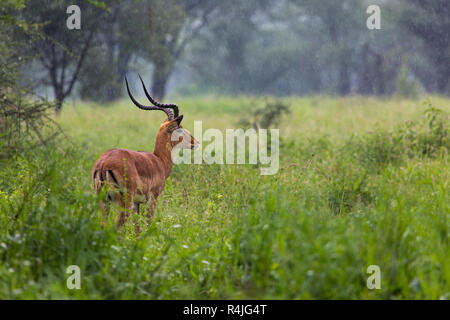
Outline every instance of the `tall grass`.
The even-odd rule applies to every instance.
[[[425,105],[414,101],[311,97],[302,99],[288,98],[292,113],[280,121],[280,171],[275,176],[261,176],[257,165],[176,165],[168,180],[151,227],[146,228],[142,217],[142,233],[136,236],[131,220],[122,231],[115,228],[118,210],[114,209],[105,227],[100,226],[100,210],[90,182],[90,169],[97,157],[108,148],[117,147],[151,151],[158,126],[163,117],[157,113],[143,113],[122,102],[104,109],[94,105],[67,106],[58,120],[68,137],[44,149],[15,155],[0,171],[0,298],[163,299],[201,298],[352,299],[450,299],[448,119],[450,100],[434,97]],[[224,129],[236,126],[244,108],[263,100],[257,97],[236,98],[193,98],[180,101],[185,118],[185,127],[191,129],[194,120],[203,120],[203,127]],[[69,290],[66,286],[68,265],[78,265],[82,271],[81,290]],[[381,290],[369,290],[366,285],[368,265],[379,265],[381,270]]]

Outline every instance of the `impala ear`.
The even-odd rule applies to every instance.
[[[183,118],[183,115],[179,115],[181,116],[178,116],[175,120],[178,124],[179,126]]]

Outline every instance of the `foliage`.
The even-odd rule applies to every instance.
[[[449,138],[450,134],[449,121],[449,116],[447,112],[433,106],[429,99],[424,102],[425,109],[422,120],[411,121],[407,122],[404,126],[400,128],[398,133],[405,142],[406,149],[409,155],[420,155],[426,157],[435,157],[442,153],[448,154],[450,147],[450,143]]]
[[[280,152],[280,170],[275,176],[260,176],[259,168],[243,165],[175,165],[163,193],[152,225],[148,229],[141,218],[143,232],[137,237],[131,220],[122,231],[114,229],[118,211],[115,207],[105,227],[100,226],[100,211],[90,178],[91,166],[103,151],[112,147],[124,147],[139,150],[151,150],[158,125],[164,118],[159,114],[133,112],[128,102],[115,103],[106,111],[91,105],[68,106],[58,120],[75,145],[62,141],[45,149],[16,154],[0,172],[0,298],[5,299],[165,299],[169,298],[236,299],[446,299],[450,298],[448,182],[448,125],[449,100],[433,96],[429,103],[440,106],[441,112],[429,107],[422,119],[423,107],[409,100],[310,97],[289,100],[291,115],[280,122],[282,141]],[[228,128],[240,118],[243,106],[258,102],[255,98],[239,97],[181,99],[185,127],[189,129],[195,119],[203,119],[204,128]],[[366,268],[371,264],[379,265],[382,273],[381,290],[368,290]],[[68,290],[66,268],[74,263],[82,269],[81,290]],[[413,122],[411,135],[403,129],[405,119]],[[399,155],[399,161],[389,157],[389,151]],[[387,140],[387,136],[395,133],[398,140]]]
[[[0,22],[0,142],[0,159],[10,156],[14,152],[23,151],[24,148],[30,148],[37,145],[49,142],[55,135],[55,128],[54,124],[50,118],[48,111],[54,105],[47,101],[34,95],[30,88],[20,82],[21,70],[25,61],[31,58],[23,54],[22,47],[16,40],[14,36],[16,32],[32,32],[33,26],[17,20],[11,15],[5,15]],[[11,2],[1,4],[1,12],[19,10],[23,7],[23,3],[19,1]]]
[[[166,93],[166,86],[170,76],[174,70],[175,64],[180,58],[186,47],[193,39],[201,29],[205,26],[207,18],[219,3],[217,0],[151,0],[146,8],[148,27],[147,33],[148,37],[144,43],[146,51],[145,56],[153,63],[154,69],[152,73],[152,91],[156,98],[162,100]]]
[[[105,12],[97,6],[102,2],[96,1],[94,5],[84,1],[79,4],[83,17],[81,30],[70,30],[66,27],[67,7],[71,5],[72,1],[60,0],[54,1],[45,0],[41,1],[26,1],[24,9],[20,12],[20,16],[26,23],[40,26],[37,33],[32,35],[25,33],[20,40],[30,43],[28,50],[34,56],[41,69],[37,72],[35,71],[33,76],[39,75],[37,81],[41,87],[51,86],[56,102],[56,111],[59,112],[65,99],[70,95],[77,81],[89,50],[97,33],[101,19]]]
[[[405,28],[409,32],[424,42],[424,48],[423,52],[429,61],[433,72],[436,85],[433,89],[444,94],[450,94],[450,85],[449,81],[450,75],[450,66],[447,62],[450,57],[449,49],[450,45],[450,37],[447,31],[450,29],[450,7],[447,0],[412,0],[410,1],[405,1],[405,7],[399,20],[399,24]]]
[[[448,154],[450,147],[449,140],[449,122],[448,114],[442,110],[433,106],[429,100],[424,101],[424,107],[422,119],[409,120],[397,125],[392,131],[375,130],[368,135],[357,138],[353,138],[344,148],[351,149],[356,157],[368,170],[372,169],[379,170],[384,168],[389,165],[399,165],[409,158],[422,157],[434,158],[444,154]]]
[[[420,85],[416,79],[411,79],[408,68],[406,63],[403,63],[398,74],[396,84],[396,88],[395,95],[405,98],[417,99],[420,94]]]
[[[83,100],[88,100],[98,102],[109,102],[115,97],[117,97],[121,91],[121,87],[122,83],[118,81],[118,75],[110,68],[105,52],[100,48],[93,48],[84,66],[84,71],[81,76],[81,81],[79,89],[80,98]]]
[[[448,1],[368,1],[352,0],[330,1],[292,0],[277,2],[263,0],[229,1],[207,0],[83,1],[79,3],[82,13],[82,29],[77,32],[65,29],[66,9],[71,2],[64,0],[44,1],[15,1],[23,10],[15,16],[7,15],[12,19],[24,19],[29,26],[39,27],[40,33],[32,47],[34,58],[27,73],[38,90],[52,89],[59,110],[66,98],[80,93],[83,99],[104,102],[116,100],[123,95],[123,79],[128,72],[141,71],[156,98],[162,99],[170,88],[200,92],[227,94],[301,95],[322,93],[376,95],[415,94],[417,83],[409,83],[409,75],[427,91],[448,95],[450,73],[448,65],[449,27]],[[378,4],[382,12],[382,30],[370,30],[365,26],[366,10],[369,4]],[[402,56],[407,56],[408,60],[402,70]]]
[[[247,113],[244,118],[239,121],[239,124],[245,127],[252,127],[256,129],[263,128],[267,129],[278,125],[280,121],[282,116],[290,113],[289,106],[280,100],[276,100],[274,101],[266,101],[265,105],[261,107],[253,109],[250,114]]]
[[[145,1],[131,1],[125,2],[118,0],[108,1],[105,14],[99,27],[93,44],[87,55],[86,60],[80,74],[79,89],[80,97],[84,100],[89,100],[99,102],[109,102],[117,99],[122,96],[123,90],[124,77],[129,70],[133,70],[132,64],[145,50],[148,34],[146,31],[146,26]]]

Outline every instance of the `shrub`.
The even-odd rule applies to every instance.
[[[415,79],[409,78],[409,72],[407,64],[404,62],[401,67],[396,80],[396,88],[395,95],[399,97],[406,98],[417,99],[420,95],[421,91],[420,83]]]
[[[417,156],[426,157],[436,157],[441,152],[448,153],[449,145],[449,130],[448,123],[449,117],[443,110],[436,108],[431,104],[430,100],[426,100],[424,103],[426,109],[422,118],[420,121],[409,121],[399,127],[396,134],[403,141],[405,149],[409,157]]]
[[[327,199],[329,208],[336,214],[347,213],[357,208],[361,205],[367,206],[374,200],[369,183],[369,178],[367,171],[349,161],[338,161],[336,164],[329,168],[329,172],[327,175]]]
[[[0,22],[0,134],[0,158],[6,158],[12,153],[37,145],[46,143],[54,137],[56,132],[54,124],[49,116],[49,109],[54,106],[44,99],[35,96],[30,89],[20,83],[20,69],[26,59],[22,55],[21,45],[15,40],[14,36],[16,32],[29,32],[27,26],[12,19],[2,19]],[[0,12],[8,8],[8,4],[3,4],[0,8]],[[52,130],[45,130],[50,127]]]
[[[100,48],[93,48],[91,53],[89,55],[89,59],[87,59],[82,71],[79,91],[81,99],[93,101],[102,103],[112,101],[120,97],[123,83],[119,80],[109,64],[108,64],[106,52]]]
[[[357,160],[368,170],[379,170],[390,164],[397,165],[401,163],[405,158],[424,157],[434,158],[441,153],[448,153],[449,147],[449,139],[448,116],[443,110],[434,107],[428,99],[424,104],[426,108],[421,119],[408,121],[398,126],[391,131],[383,131],[377,130],[361,137],[352,139],[345,144],[343,149],[354,154]]]
[[[373,170],[377,171],[389,164],[396,164],[400,163],[403,157],[401,137],[390,132],[376,130],[360,138],[354,138],[345,144],[344,149],[349,150],[353,153],[358,161],[368,170]]]
[[[256,108],[250,116],[240,120],[239,124],[245,127],[252,127],[256,129],[261,128],[267,129],[274,126],[278,125],[281,118],[283,114],[289,114],[290,112],[289,106],[282,102],[278,100],[276,101],[267,101],[263,107]]]

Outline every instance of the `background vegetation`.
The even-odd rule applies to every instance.
[[[136,110],[126,101],[112,105],[107,113],[96,104],[67,106],[58,121],[70,139],[60,139],[49,147],[14,155],[0,173],[0,297],[5,298],[207,298],[278,298],[449,299],[450,290],[448,133],[450,100],[434,97],[424,104],[409,100],[313,97],[282,100],[291,107],[291,114],[280,119],[281,141],[279,174],[263,177],[256,165],[177,165],[167,183],[151,226],[146,229],[143,215],[141,221],[143,233],[136,237],[131,219],[122,232],[116,231],[117,207],[103,230],[100,226],[100,210],[91,184],[90,171],[94,162],[103,151],[112,146],[151,151],[162,114]],[[192,130],[194,120],[203,119],[203,128],[233,128],[242,116],[242,109],[264,103],[259,97],[224,98],[183,99],[180,103],[187,128]],[[82,272],[82,290],[66,289],[66,267],[73,264],[80,265]],[[382,273],[381,290],[367,290],[365,269],[372,264],[379,265]]]
[[[152,93],[160,99],[171,93],[194,95],[202,93],[241,94],[299,95],[320,93],[374,95],[391,95],[396,92],[416,96],[423,91],[449,95],[450,6],[447,0],[396,0],[388,1],[344,0],[340,1],[284,0],[275,2],[263,0],[186,0],[78,1],[81,11],[81,30],[69,30],[66,26],[68,0],[8,0],[1,6],[9,8],[3,12],[2,17],[18,20],[24,25],[39,26],[39,37],[32,37],[26,32],[17,38],[27,45],[21,51],[34,56],[23,68],[31,88],[43,96],[55,99],[58,111],[68,97],[105,102],[115,101],[125,94],[123,83],[126,75],[134,82],[136,72],[140,72],[151,86]],[[378,4],[381,9],[381,30],[369,30],[366,25],[368,5]]]
[[[66,29],[66,7],[74,3],[64,0],[8,0],[0,2],[0,299],[53,298],[151,299],[178,298],[255,298],[446,299],[450,298],[449,199],[449,152],[450,7],[447,0],[337,1],[284,0],[280,1],[197,0],[81,1],[82,30]],[[162,114],[139,111],[122,98],[124,76],[136,80],[135,73],[141,72],[158,100],[168,95],[182,107],[185,128],[192,129],[193,120],[203,120],[203,128],[280,127],[280,171],[275,176],[261,176],[258,165],[176,165],[163,193],[152,225],[147,228],[142,217],[142,234],[136,235],[130,221],[122,231],[115,228],[117,207],[104,228],[100,227],[100,211],[90,178],[92,164],[107,148],[118,147],[151,151]],[[368,30],[365,25],[367,4],[381,5],[382,30]],[[68,290],[66,268],[75,263],[82,271],[82,290]],[[368,290],[366,268],[373,264],[381,266],[381,290]]]

